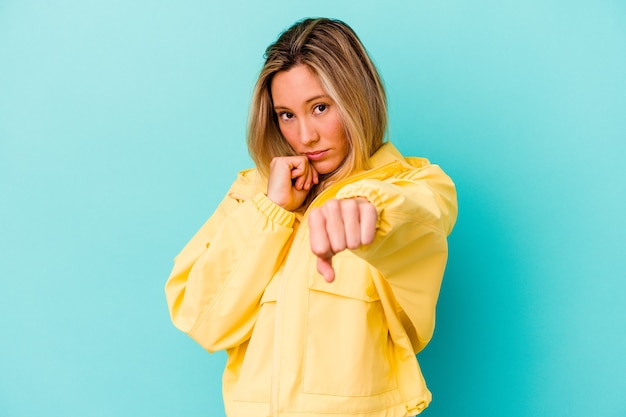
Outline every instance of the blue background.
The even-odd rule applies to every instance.
[[[404,153],[425,156],[444,167],[459,187],[460,217],[450,240],[451,255],[438,309],[438,326],[432,343],[418,356],[435,399],[426,416],[626,416],[626,260],[626,185],[626,5],[622,0],[432,1],[244,1],[0,0],[0,416],[222,416],[220,385],[224,354],[209,355],[170,324],[162,289],[175,255],[212,211],[239,170],[251,166],[244,142],[249,97],[266,46],[286,27],[305,15],[343,18],[357,31],[378,65],[388,88],[391,122],[390,137]]]

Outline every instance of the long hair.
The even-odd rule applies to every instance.
[[[270,87],[275,74],[301,64],[307,65],[317,76],[326,92],[338,106],[349,145],[348,154],[340,167],[330,174],[322,178],[321,186],[348,176],[352,172],[368,169],[370,156],[383,144],[387,127],[387,107],[385,91],[379,74],[358,37],[348,25],[339,20],[323,18],[307,18],[296,23],[280,35],[276,42],[270,45],[265,52],[265,61],[253,92],[248,123],[247,141],[249,152],[261,174],[268,177],[271,159],[278,156],[295,155],[294,151],[281,134],[273,105]]]

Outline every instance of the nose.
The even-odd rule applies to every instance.
[[[315,124],[308,120],[301,120],[299,128],[299,137],[300,141],[303,145],[307,145],[307,146],[316,142],[319,140],[319,136]]]

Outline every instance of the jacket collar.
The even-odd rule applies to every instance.
[[[394,162],[397,162],[401,165],[408,168],[422,168],[430,164],[429,160],[427,158],[419,157],[405,157],[400,152],[391,142],[385,142],[372,156],[370,160],[372,169]]]
[[[372,168],[376,168],[389,163],[397,161],[405,163],[404,157],[391,142],[385,142],[372,156],[370,160]]]

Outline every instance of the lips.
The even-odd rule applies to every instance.
[[[325,157],[328,152],[328,150],[322,150],[318,151],[310,152],[305,153],[305,156],[310,160],[314,161],[319,160]]]

